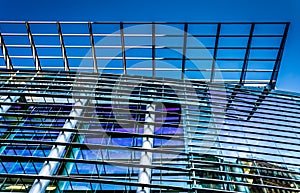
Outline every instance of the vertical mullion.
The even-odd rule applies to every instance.
[[[90,37],[90,41],[92,49],[93,62],[94,72],[97,73],[98,73],[97,61],[96,56],[95,47],[93,33],[92,28],[92,24],[90,21],[88,24]]]
[[[70,70],[67,56],[66,52],[66,48],[65,47],[62,33],[61,26],[59,22],[57,22],[58,33],[59,35],[60,43],[61,47],[62,55],[64,62],[64,69],[65,71],[69,71]]]
[[[187,39],[188,23],[185,23],[184,26],[184,37],[183,46],[182,61],[182,70],[181,79],[183,79],[185,75],[185,71],[186,55]]]
[[[217,54],[217,50],[219,42],[219,39],[221,27],[221,23],[218,23],[217,28],[216,37],[214,49],[214,53],[213,57],[212,66],[211,73],[210,82],[212,82],[214,78],[215,73],[215,69]]]
[[[38,56],[38,55],[34,41],[33,36],[31,32],[30,26],[28,22],[25,22],[26,27],[28,35],[28,36],[30,43],[31,48],[33,57],[34,58],[35,68],[37,70],[42,70],[41,67],[40,62]]]
[[[247,45],[246,52],[244,57],[244,61],[241,74],[240,79],[239,85],[240,84],[244,84],[245,82],[246,74],[248,65],[248,61],[250,53],[250,49],[252,41],[253,34],[255,26],[254,22],[253,24],[252,22],[251,27],[249,37]]]
[[[123,31],[124,26],[122,22],[120,24],[120,33],[121,39],[122,53],[123,69],[123,73],[126,74],[127,74],[126,57],[125,50],[125,46],[124,33],[124,29]]]

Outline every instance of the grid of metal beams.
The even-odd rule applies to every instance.
[[[141,70],[145,73],[149,71],[150,76],[156,77],[171,76],[179,79],[184,77],[212,82],[221,81],[237,84],[263,86],[269,84],[271,88],[275,87],[284,47],[290,23],[282,22],[265,22],[247,23],[229,22],[225,23],[193,22],[188,23],[176,22],[159,22],[153,23],[139,22],[36,22],[0,21],[0,31],[2,55],[0,55],[0,67],[10,69],[62,70],[71,71],[83,70],[94,72],[107,72],[117,74],[140,74]],[[147,65],[138,67],[133,64],[152,60],[152,68]],[[208,49],[211,57],[203,56],[195,51]],[[102,40],[111,38],[111,45],[104,45]],[[193,37],[200,42],[199,46],[190,43]],[[173,67],[161,66],[160,61],[170,63]],[[221,78],[214,75],[221,71]],[[127,30],[134,26],[135,32]],[[163,29],[175,29],[179,31],[165,30]],[[116,51],[109,50],[118,50],[115,55],[110,55]],[[210,75],[202,77],[201,73]],[[195,66],[190,63],[200,63]],[[167,26],[170,28],[164,28],[160,26]],[[28,48],[32,49],[28,54]],[[180,52],[178,56],[175,52]]]
[[[188,86],[186,80],[180,80],[133,76],[123,76],[111,74],[79,73],[67,71],[56,72],[52,71],[18,71],[6,70],[1,72],[0,106],[5,105],[6,112],[0,110],[0,140],[1,144],[0,167],[1,191],[29,192],[35,180],[50,182],[45,192],[135,192],[140,187],[148,187],[153,192],[294,192],[299,192],[300,180],[299,148],[300,98],[299,94],[261,88],[229,85],[193,81]],[[147,168],[152,171],[150,183],[143,183],[139,181],[138,175],[141,168]],[[146,121],[147,107],[150,101],[156,101],[156,109],[150,113],[155,114],[153,123]],[[151,152],[153,156],[152,165],[140,163],[140,152]],[[52,175],[39,175],[47,163],[56,163]],[[142,122],[155,127],[154,134],[144,133]],[[144,148],[142,141],[146,138],[153,138],[153,148]],[[66,147],[61,156],[50,156],[56,147]],[[75,100],[79,95],[87,105],[78,104]],[[62,134],[71,135],[63,140],[58,140]],[[221,121],[224,113],[221,109],[226,109],[225,119]],[[120,113],[120,117],[116,118],[115,109]],[[72,114],[75,108],[77,115]],[[218,131],[208,133],[207,130]],[[215,98],[212,102],[212,92]],[[122,120],[121,126],[117,120]],[[74,123],[66,127],[69,122]],[[91,91],[90,84],[94,85]],[[178,102],[185,101],[183,105]],[[117,84],[121,85],[114,89]]]
[[[247,193],[300,192],[299,148],[300,98],[299,94],[274,90],[289,26],[287,22],[268,22],[244,23],[232,22],[222,23],[140,22],[2,22],[0,26],[1,53],[0,58],[0,87],[0,191],[5,192],[57,193],[66,192],[200,192],[243,192]]]

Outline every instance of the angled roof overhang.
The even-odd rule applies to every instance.
[[[215,22],[120,22],[48,22],[0,21],[0,39],[1,43],[0,68],[22,70],[88,71],[97,73],[134,74],[156,77],[163,77],[183,79],[187,78],[210,82],[222,82],[243,85],[268,86],[270,89],[275,87],[289,26],[288,22],[225,22],[221,23]]]

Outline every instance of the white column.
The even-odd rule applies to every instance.
[[[149,135],[153,135],[154,133],[155,126],[150,123],[155,123],[155,107],[156,107],[154,103],[147,105],[146,108],[147,113],[145,117],[144,134]],[[140,168],[138,180],[139,183],[147,184],[151,184],[151,172],[152,172],[150,168]],[[152,158],[153,160],[152,152],[148,152],[144,151],[146,152],[141,152],[140,164],[145,165],[152,165]],[[151,137],[143,137],[143,139],[142,148],[147,149],[153,149],[153,138]],[[150,188],[148,187],[138,187],[137,189],[137,193],[150,193]],[[151,124],[146,124],[149,123]]]
[[[46,179],[36,179],[33,184],[29,192],[30,193],[43,193],[47,190],[46,189],[50,182],[50,180]],[[55,161],[46,161],[43,166],[39,173],[40,176],[52,176],[55,170],[59,165],[59,162]],[[50,158],[59,158],[62,156],[66,146],[60,145],[54,145],[51,150],[48,156]],[[71,136],[73,132],[65,132],[61,131],[58,136],[56,142],[69,142]],[[65,129],[71,129],[75,128],[76,124],[77,124],[78,120],[72,119],[68,119],[65,123],[63,127]],[[71,111],[69,115],[70,117],[81,116],[83,112],[83,108],[78,108],[74,107]],[[87,103],[87,99],[75,99],[74,98],[75,102],[74,106],[79,106],[84,107]]]

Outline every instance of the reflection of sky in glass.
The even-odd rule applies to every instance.
[[[284,166],[288,166],[289,168],[293,168],[293,164],[299,161],[298,157],[300,156],[299,148],[299,136],[297,127],[299,126],[299,110],[296,105],[297,101],[290,97],[281,97],[276,93],[281,93],[277,91],[273,91],[259,104],[256,102],[261,93],[257,92],[252,92],[258,96],[253,98],[250,94],[251,90],[248,94],[237,94],[234,101],[230,104],[231,109],[226,112],[234,115],[232,117],[240,118],[240,122],[234,119],[226,119],[226,124],[220,132],[219,141],[220,139],[220,147],[227,149],[222,151],[221,155],[228,155],[241,158],[252,158],[261,159],[267,161],[281,162],[285,163]],[[258,108],[257,108],[249,121],[245,121],[253,109],[253,104],[256,103]],[[246,96],[245,105],[243,101]],[[243,152],[241,151],[251,151],[249,152]],[[232,160],[229,157],[228,160]]]

